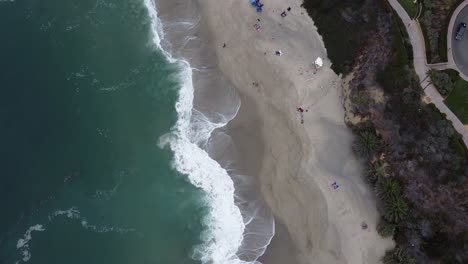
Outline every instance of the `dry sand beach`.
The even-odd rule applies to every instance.
[[[259,13],[246,1],[199,0],[201,11],[210,31],[221,71],[236,87],[241,95],[242,104],[238,116],[229,124],[228,129],[252,173],[259,176],[261,191],[277,220],[277,232],[265,255],[260,259],[264,263],[379,263],[386,249],[392,246],[391,240],[381,238],[375,230],[378,219],[373,194],[362,180],[363,169],[351,150],[353,136],[344,123],[344,114],[341,99],[341,82],[331,69],[322,40],[306,11],[300,7],[301,0],[266,0],[263,12]],[[313,61],[319,56],[324,58],[325,65],[314,74]],[[304,123],[301,124],[298,106],[308,110],[304,115]],[[279,15],[289,7],[291,11],[284,18]],[[340,186],[336,191],[331,188],[331,184],[336,181]],[[255,23],[261,26],[260,33],[254,29]],[[275,50],[282,50],[282,56],[275,56]],[[365,230],[360,227],[363,221],[369,226]]]

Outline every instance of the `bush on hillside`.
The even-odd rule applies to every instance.
[[[390,223],[383,219],[381,219],[377,227],[377,230],[380,235],[385,238],[389,237],[393,237],[394,233],[395,235],[396,225],[391,223]]]
[[[415,264],[415,260],[403,249],[399,247],[395,247],[394,249],[390,250],[387,251],[382,259],[384,264]]]
[[[370,131],[364,131],[359,134],[358,139],[354,146],[355,151],[367,157],[369,157],[373,155],[378,148],[380,144],[379,140],[376,134]]]
[[[448,96],[455,86],[455,82],[452,79],[447,73],[434,70],[430,70],[429,72],[429,76],[431,79],[431,81],[434,85],[441,95],[445,97]]]

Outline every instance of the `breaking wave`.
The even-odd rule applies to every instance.
[[[249,181],[240,175],[229,175],[227,170],[211,157],[206,147],[212,143],[212,135],[215,130],[223,127],[236,116],[240,106],[240,101],[228,109],[226,113],[204,113],[194,108],[194,89],[192,68],[187,60],[175,58],[160,44],[165,37],[155,4],[152,0],[143,0],[150,16],[153,41],[156,46],[165,56],[169,62],[177,65],[180,69],[177,79],[181,83],[177,101],[175,106],[178,118],[172,132],[161,137],[159,143],[160,147],[169,146],[174,153],[174,159],[173,164],[178,171],[187,176],[190,182],[205,192],[210,210],[203,223],[209,228],[202,235],[202,244],[195,247],[192,257],[204,263],[221,264],[258,263],[257,258],[263,254],[274,233],[274,220],[270,213],[265,211],[255,195],[239,195],[243,192],[249,193],[251,186],[241,186],[249,185]],[[237,187],[245,187],[240,191],[235,189],[234,179]]]

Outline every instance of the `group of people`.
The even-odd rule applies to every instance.
[[[286,17],[287,16],[287,12],[285,11],[284,11],[280,14],[282,18],[283,17]],[[291,11],[291,7],[288,7],[287,10],[288,12]]]
[[[308,112],[308,109],[306,109],[302,107],[297,107],[296,109],[300,116],[300,120],[301,124],[304,124],[304,113]],[[251,0],[252,7],[253,6],[257,8],[257,12],[261,12],[262,10],[263,4],[259,1],[261,0]],[[336,190],[341,186],[335,181],[335,182],[331,183],[330,185],[331,189]],[[316,64],[316,68],[321,67],[323,63],[321,58],[318,58],[315,63]],[[291,12],[291,7],[288,7],[286,10],[281,13],[281,17],[285,17],[287,16],[287,12]],[[261,26],[258,23],[254,25],[254,27],[257,32],[261,32],[260,31]],[[281,56],[283,52],[280,50],[276,50],[275,53],[276,56]],[[367,225],[364,221],[361,225],[362,229],[367,229],[368,227]],[[252,83],[254,87],[258,87],[259,84],[256,82]],[[223,49],[225,46],[224,44]],[[260,19],[257,20],[260,21]],[[320,87],[323,88],[323,86]]]
[[[264,4],[259,1],[261,0],[251,0],[251,2],[252,6],[256,7],[257,12],[262,12],[262,8]]]

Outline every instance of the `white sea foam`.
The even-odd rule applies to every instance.
[[[23,248],[24,247],[28,247],[28,242],[32,239],[31,232],[34,231],[43,231],[46,229],[41,225],[37,224],[37,225],[32,226],[25,232],[24,237],[24,238],[18,240],[17,245],[17,249]]]
[[[65,210],[57,210],[48,216],[48,221],[45,223],[49,224],[54,221],[58,217],[64,217],[68,218],[72,220],[80,220],[80,224],[84,229],[89,230],[96,233],[102,233],[115,232],[121,234],[126,234],[132,232],[136,232],[135,228],[124,228],[116,226],[98,225],[90,224],[87,219],[82,216],[79,210],[75,206]],[[28,262],[31,258],[31,253],[29,250],[29,243],[32,239],[32,231],[45,231],[45,225],[40,224],[36,224],[28,228],[23,237],[17,241],[17,248],[22,256],[21,260],[16,261],[15,264],[23,263]]]
[[[58,216],[62,216],[64,215],[69,218],[72,219],[79,219],[81,218],[79,210],[76,207],[72,207],[72,208],[65,210],[57,210],[52,214],[54,215],[49,216],[49,221],[50,221],[54,220],[52,219]]]
[[[115,232],[121,234],[125,234],[137,231],[133,228],[123,228],[115,226],[105,226],[107,225],[99,226],[88,223],[89,222],[85,219],[82,219],[80,223],[82,227],[88,230],[90,230],[96,233],[102,233]]]
[[[195,249],[194,258],[199,259],[204,263],[225,264],[245,263],[235,255],[242,243],[245,226],[241,213],[234,200],[234,184],[228,173],[199,146],[207,141],[214,129],[225,126],[227,122],[213,123],[198,111],[194,119],[193,105],[194,93],[192,79],[192,69],[186,60],[172,58],[171,54],[162,48],[161,41],[165,38],[162,29],[162,24],[157,15],[157,10],[153,0],[144,0],[150,16],[154,43],[163,53],[167,58],[169,62],[178,64],[182,68],[179,78],[182,83],[176,105],[176,110],[178,114],[178,119],[172,133],[160,138],[160,146],[169,145],[174,153],[174,166],[180,172],[188,176],[191,183],[205,191],[211,208],[209,215],[205,219],[205,224],[210,228],[203,236],[204,243]],[[191,120],[197,120],[193,124]]]
[[[25,232],[24,236],[17,241],[17,249],[21,250],[22,257],[22,261],[25,262],[29,261],[31,257],[31,253],[29,251],[29,242],[32,238],[31,232],[36,231],[45,231],[45,229],[42,225],[38,224],[35,225],[30,227],[29,227],[27,231]]]

